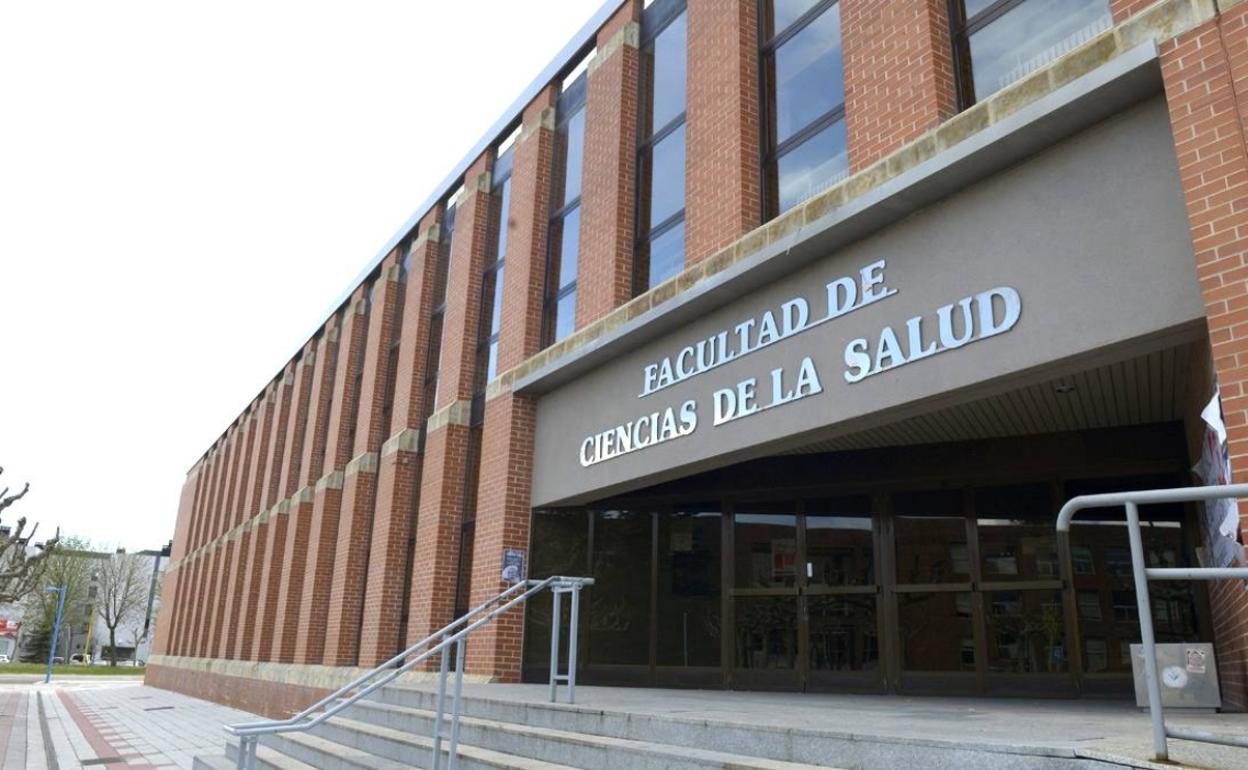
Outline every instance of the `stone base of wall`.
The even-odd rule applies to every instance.
[[[272,718],[287,718],[365,673],[363,668],[270,663],[160,655],[152,655],[146,666],[145,684],[173,691]],[[398,678],[397,684],[416,684],[436,680],[436,672],[410,672]],[[486,682],[491,678],[466,674],[465,681]]]

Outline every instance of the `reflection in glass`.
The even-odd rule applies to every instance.
[[[578,575],[586,573],[588,558],[588,517],[584,510],[549,510],[539,509],[534,511],[532,523],[532,542],[541,546],[532,548],[530,554],[529,577],[537,579],[557,575]],[[526,602],[524,660],[526,666],[547,667],[550,659],[550,634],[552,606],[549,592],[541,592]],[[568,629],[570,602],[564,600],[561,628]],[[565,665],[567,644],[563,644],[561,651]]]
[[[988,636],[987,662],[989,671],[1013,673],[1057,673],[1069,670],[1064,639],[1064,619],[1060,591],[1030,591],[986,592]]]
[[[657,612],[657,666],[714,667],[720,665],[721,614],[720,609],[721,515],[716,504],[685,506],[685,510],[659,516],[659,546]]]
[[[770,38],[776,34],[784,31],[801,16],[815,6],[820,0],[770,0],[764,5],[765,18],[764,23],[765,37]]]
[[[1140,641],[1139,614],[1132,576],[1128,534],[1122,507],[1085,510],[1073,520],[1070,535],[1074,583],[1085,671],[1128,674],[1132,671],[1128,645]],[[1142,537],[1148,567],[1192,567],[1190,543],[1185,542],[1183,523],[1186,514],[1182,505],[1153,505],[1140,507]],[[1157,642],[1182,642],[1199,638],[1195,583],[1160,581],[1149,586]],[[1116,479],[1109,483],[1097,480],[1066,484],[1066,498],[1084,494],[1177,486],[1171,477],[1146,477],[1134,479]]]
[[[818,118],[844,102],[840,11],[837,3],[824,12],[777,48],[774,55],[774,70],[767,73],[770,79],[768,93],[773,94],[772,135],[774,144],[780,145]]]
[[[797,658],[797,626],[796,597],[785,596],[743,597],[738,596],[735,600],[736,654],[736,665],[738,669],[791,669],[795,667]]]
[[[975,508],[977,516],[983,579],[987,581],[1031,580],[1057,580],[1055,518],[1048,487],[1044,485],[1016,485],[978,489],[975,494]]]
[[[555,171],[555,184],[563,186],[562,196],[557,193],[553,196],[554,208],[560,209],[580,196],[584,147],[585,109],[582,107],[558,130],[555,141],[556,164]]]
[[[975,98],[980,100],[1039,69],[1094,37],[1112,25],[1112,18],[1107,0],[1027,0],[969,36],[969,41]]]
[[[876,616],[877,600],[875,594],[851,594],[832,596],[808,596],[810,648],[810,667],[812,671],[860,671],[877,669],[879,665],[879,646]]]
[[[962,493],[958,491],[938,491],[899,494],[895,496],[896,581],[900,584],[919,584],[969,581],[971,572],[965,519],[962,515]]]
[[[648,250],[649,267],[647,288],[652,288],[678,274],[684,266],[684,238],[685,230],[684,223],[682,222],[665,231],[650,242]]]
[[[903,666],[905,670],[932,672],[972,671],[975,667],[974,637],[970,610],[971,598],[969,593],[940,592],[936,593],[898,593],[898,610]]]
[[[551,270],[557,270],[557,287],[561,289],[576,280],[578,269],[577,259],[579,240],[579,230],[580,210],[578,206],[556,223],[552,230],[551,237],[554,241],[556,248],[553,253],[557,255],[557,263]]]
[[[766,512],[738,512],[734,517],[735,578],[734,585],[739,588],[762,588],[791,587],[796,585],[797,558],[797,544],[796,514],[770,512],[788,507],[782,504],[773,506],[754,506]]]
[[[589,663],[647,665],[649,657],[651,513],[622,510],[600,510],[594,512],[592,576],[596,583],[586,590],[589,607]]]
[[[782,213],[842,181],[848,176],[848,163],[845,122],[840,120],[823,129],[778,159],[774,170],[775,178],[769,181],[771,192],[778,204],[778,213]]]
[[[572,291],[559,299],[556,304],[556,318],[554,328],[554,341],[559,341],[574,331],[575,323],[576,291]]]
[[[647,137],[663,128],[685,111],[686,65],[686,41],[687,33],[686,16],[682,13],[668,24],[641,53],[641,76],[648,87],[641,89],[648,102],[643,102],[642,137]]]
[[[854,497],[812,501],[807,505],[806,526],[807,561],[810,565],[808,585],[842,586],[874,584],[874,545],[869,497]]]
[[[646,191],[649,202],[649,227],[656,227],[683,209],[685,193],[685,143],[684,128],[680,127],[666,136],[653,146],[649,154],[648,168],[643,171],[648,187]]]

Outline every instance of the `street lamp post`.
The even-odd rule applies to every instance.
[[[49,649],[47,671],[45,678],[45,684],[50,682],[52,676],[53,664],[63,612],[67,587],[63,585],[59,587],[50,586],[45,589],[48,592],[58,593],[59,595],[52,637]]]

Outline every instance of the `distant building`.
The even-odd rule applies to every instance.
[[[145,663],[150,654],[153,628],[160,603],[158,587],[168,563],[170,548],[169,543],[160,549],[139,551],[135,554],[146,559],[144,571],[148,578],[148,596],[145,607],[117,627],[116,637],[119,661]],[[93,570],[87,594],[87,603],[74,611],[67,611],[62,623],[57,646],[56,655],[70,661],[74,655],[89,654],[94,661],[109,660],[108,650],[109,632],[99,614],[100,580],[101,569]],[[119,549],[117,552],[79,551],[74,554],[80,558],[96,560],[102,563],[126,552]],[[20,636],[14,627],[14,635],[20,637],[14,646],[19,654],[24,656],[29,637],[29,626]],[[5,654],[6,638],[4,630],[0,628],[0,654]],[[12,614],[20,627],[21,607],[14,607]],[[9,628],[13,627],[13,620],[0,609],[0,616],[10,621]],[[18,657],[9,651],[11,659]]]

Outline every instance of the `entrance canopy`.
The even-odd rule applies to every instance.
[[[540,395],[535,434],[533,506],[579,504],[756,457],[792,452],[1009,435],[1173,419],[1181,388],[1178,376],[1187,344],[1203,334],[1203,307],[1196,282],[1165,104],[1156,98],[1139,104],[860,240],[819,253],[819,243],[844,237],[814,222],[798,232],[790,248],[746,269],[766,272],[770,281],[618,356]]]

